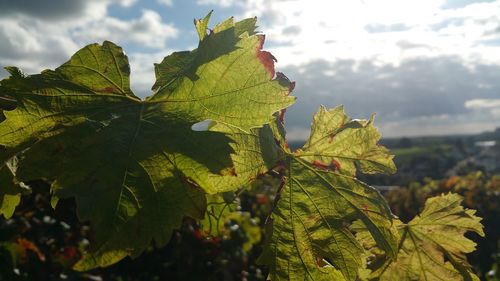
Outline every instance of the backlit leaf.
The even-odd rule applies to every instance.
[[[0,145],[6,148],[2,152],[5,158],[17,155],[22,159],[16,176],[23,181],[41,178],[53,180],[52,190],[57,197],[76,197],[79,219],[90,221],[95,233],[90,253],[76,265],[76,269],[83,270],[115,263],[126,255],[137,256],[154,240],[157,245],[164,245],[170,238],[172,230],[179,226],[184,215],[201,218],[205,209],[205,194],[233,190],[273,166],[277,154],[270,154],[276,145],[268,124],[276,120],[274,113],[292,104],[295,98],[289,96],[288,82],[274,77],[273,58],[261,49],[265,37],[255,33],[255,18],[234,23],[232,18],[215,27],[211,33],[202,37],[197,49],[187,52],[173,53],[156,66],[157,81],[153,87],[154,94],[143,101],[130,91],[128,59],[119,47],[110,42],[89,45],[79,51],[67,62],[55,70],[47,70],[38,75],[25,76],[15,68],[9,68],[11,76],[0,83],[1,94],[5,93],[16,100],[17,106],[13,111],[4,111],[6,119],[0,125]],[[207,131],[193,131],[192,125],[209,119],[214,124]]]
[[[392,231],[391,219],[392,215],[383,198],[378,191],[347,174],[339,172],[339,168],[318,164],[317,160],[332,159],[333,155],[347,155],[348,148],[337,149],[336,145],[354,144],[354,149],[366,147],[365,151],[372,150],[378,139],[378,133],[366,133],[365,130],[374,130],[370,123],[363,121],[356,121],[354,128],[343,128],[344,123],[339,117],[340,109],[328,111],[322,107],[314,120],[310,139],[303,149],[285,159],[285,182],[280,193],[280,198],[271,218],[272,232],[259,262],[270,265],[270,279],[275,280],[357,280],[358,269],[362,267],[364,250],[355,238],[349,227],[354,219],[359,219],[367,225],[370,233],[381,247],[394,255],[397,247],[397,239]],[[352,174],[355,168],[354,163],[362,163],[365,158],[361,156],[357,158],[339,159]],[[391,170],[394,166],[389,155],[387,160],[378,162],[376,171]],[[329,132],[336,132],[341,135],[342,141],[338,144],[334,142],[328,143]],[[384,155],[387,150],[381,150],[378,154]],[[324,114],[334,114],[327,119]],[[359,130],[354,132],[348,130]]]
[[[371,274],[369,280],[392,280],[396,281],[415,280],[426,280],[430,281],[439,280],[463,280],[467,281],[480,279],[471,271],[471,267],[467,261],[465,255],[475,250],[476,243],[463,236],[467,232],[474,232],[484,237],[483,227],[480,223],[480,218],[475,215],[475,210],[464,209],[461,205],[462,197],[456,194],[450,193],[428,199],[422,212],[407,224],[400,223],[396,224],[400,234],[400,247],[397,260],[389,259]]]
[[[17,159],[13,159],[6,162],[0,169],[0,215],[3,215],[6,219],[10,218],[13,214],[17,206],[21,200],[21,192],[24,190],[20,186],[16,181],[14,175],[17,163]]]
[[[354,175],[356,171],[356,165],[364,173],[394,173],[396,169],[392,159],[393,157],[386,148],[378,144],[380,138],[380,134],[373,125],[373,117],[369,120],[352,120],[345,114],[342,106],[328,110],[323,107],[315,114],[310,137],[302,150],[297,152],[298,156],[311,162],[315,161],[320,165],[328,166],[339,171]]]

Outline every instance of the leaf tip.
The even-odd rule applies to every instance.
[[[207,30],[209,21],[213,12],[213,10],[212,10],[202,19],[194,19],[194,24],[197,30],[200,42],[201,40],[202,42],[207,35]]]

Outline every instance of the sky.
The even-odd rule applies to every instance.
[[[87,44],[110,40],[123,47],[131,63],[131,88],[141,97],[148,96],[154,80],[153,63],[158,63],[171,52],[196,48],[198,39],[193,24],[193,19],[204,17],[210,10],[214,10],[211,26],[233,15],[237,20],[257,16],[260,31],[266,35],[265,48],[277,58],[276,68],[297,83],[293,95],[298,97],[297,101],[287,112],[286,126],[289,140],[301,140],[307,138],[312,117],[321,104],[332,107],[343,104],[347,113],[354,118],[366,118],[376,112],[376,125],[385,137],[393,137],[476,133],[500,127],[500,1],[438,0],[221,0],[81,0],[0,0],[0,66],[18,66],[26,73],[37,73],[44,69],[53,69],[65,62],[76,51]],[[0,79],[8,74],[0,69]]]

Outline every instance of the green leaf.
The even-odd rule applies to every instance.
[[[356,171],[356,164],[362,172],[371,174],[378,173],[394,173],[396,170],[393,160],[393,155],[384,147],[378,144],[381,136],[373,125],[373,117],[369,120],[352,120],[345,114],[342,106],[337,107],[329,110],[323,107],[315,114],[310,137],[302,150],[297,152],[298,156],[310,162],[317,161],[319,165],[329,166],[333,169],[337,169],[348,174],[354,175]]]
[[[1,93],[6,93],[17,100],[16,110],[4,111],[6,118],[0,125],[0,145],[4,146],[3,159],[17,154],[21,159],[18,177],[23,181],[40,178],[54,179],[52,190],[56,197],[76,197],[79,219],[90,221],[95,233],[90,253],[76,265],[76,269],[83,270],[115,263],[126,255],[137,256],[154,240],[160,246],[168,242],[173,229],[179,226],[183,216],[202,217],[206,205],[204,192],[211,193],[233,190],[273,166],[277,155],[268,152],[277,151],[269,124],[276,121],[274,113],[292,104],[295,98],[289,96],[289,87],[280,79],[274,79],[273,59],[261,51],[264,35],[255,35],[255,19],[235,23],[230,19],[215,27],[213,31],[200,41],[198,49],[188,52],[174,53],[156,67],[157,82],[153,87],[155,94],[143,101],[132,93],[129,86],[130,69],[127,58],[119,47],[110,42],[90,45],[80,50],[67,62],[55,70],[47,70],[37,75],[25,76],[15,68],[9,68],[11,76],[0,83]],[[211,120],[213,124],[207,131],[193,131],[192,125],[205,120]]]
[[[207,31],[210,18],[213,12],[213,10],[212,10],[204,17],[206,18],[196,20],[194,21],[200,41],[204,40],[204,39],[207,35]]]
[[[125,223],[120,223],[107,227],[105,218],[98,221],[99,214],[114,211],[99,204],[99,208],[80,210],[80,216],[85,215],[92,218],[93,225],[96,235],[91,252],[86,254],[75,266],[75,270],[87,270],[99,266],[106,266],[114,263],[128,255],[135,257],[139,256],[150,243],[151,239],[155,240],[157,246],[164,246],[170,238],[173,229],[179,226],[184,216],[189,216],[200,219],[205,208],[205,200],[204,195],[201,191],[181,182],[177,182],[171,176],[167,183],[170,187],[160,192],[150,192],[144,199],[144,203],[138,211]],[[88,193],[76,195],[81,199],[76,202],[81,205],[91,206],[93,197]]]
[[[16,159],[11,160],[6,162],[0,169],[0,215],[3,215],[7,219],[11,217],[14,213],[15,209],[19,204],[21,200],[21,193],[23,190],[16,181],[15,179]]]
[[[392,215],[385,201],[378,191],[347,174],[316,164],[317,159],[328,159],[333,152],[339,152],[334,155],[346,155],[335,148],[337,143],[322,142],[328,132],[332,132],[336,128],[345,131],[341,144],[350,143],[363,147],[365,142],[369,144],[376,143],[369,137],[377,137],[376,133],[366,134],[364,130],[373,130],[370,124],[359,122],[360,126],[354,127],[359,133],[350,133],[334,118],[325,118],[325,114],[331,114],[322,108],[315,118],[310,140],[303,150],[299,150],[295,155],[289,154],[285,161],[286,176],[277,205],[271,217],[272,232],[259,261],[270,266],[270,279],[275,280],[356,280],[359,268],[363,265],[362,255],[364,251],[353,235],[349,227],[353,220],[359,219],[368,226],[369,231],[380,247],[395,255],[397,247],[397,238],[392,230]],[[359,160],[345,159],[339,160],[347,166],[365,160],[359,156]],[[311,151],[316,151],[312,158]]]
[[[465,209],[460,205],[463,197],[451,193],[428,199],[421,214],[407,224],[399,224],[398,228],[401,235],[400,248],[397,260],[390,260],[377,271],[378,275],[372,274],[375,279],[386,280],[451,280],[463,280],[467,281],[480,279],[471,271],[471,267],[467,261],[465,255],[475,250],[476,244],[463,235],[470,230],[484,237],[483,227],[480,222],[480,218],[476,216],[474,210]]]
[[[269,243],[266,247],[261,261],[270,265],[270,275],[272,280],[330,280],[336,280],[337,271],[341,272],[346,280],[355,280],[362,263],[361,257],[363,250],[349,229],[350,222],[358,218],[370,225],[370,232],[389,249],[397,247],[395,239],[390,231],[391,223],[391,214],[387,207],[383,198],[375,189],[364,184],[349,176],[317,169],[305,162],[296,158],[289,158],[288,163],[288,177],[281,193],[280,199],[272,217],[273,233]],[[322,263],[332,266],[322,267]]]

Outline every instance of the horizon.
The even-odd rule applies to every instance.
[[[380,140],[383,142],[385,140],[395,141],[407,138],[408,139],[421,139],[444,138],[453,138],[472,137],[481,135],[486,134],[495,134],[497,131],[500,132],[500,126],[492,130],[488,130],[477,133],[473,133],[453,134],[443,134],[429,135],[407,136],[390,137],[386,137],[382,135]],[[306,139],[293,139],[288,141],[290,142],[288,143],[292,143],[296,144],[299,143],[303,144],[308,140]],[[491,140],[495,141],[498,139],[492,139]]]

